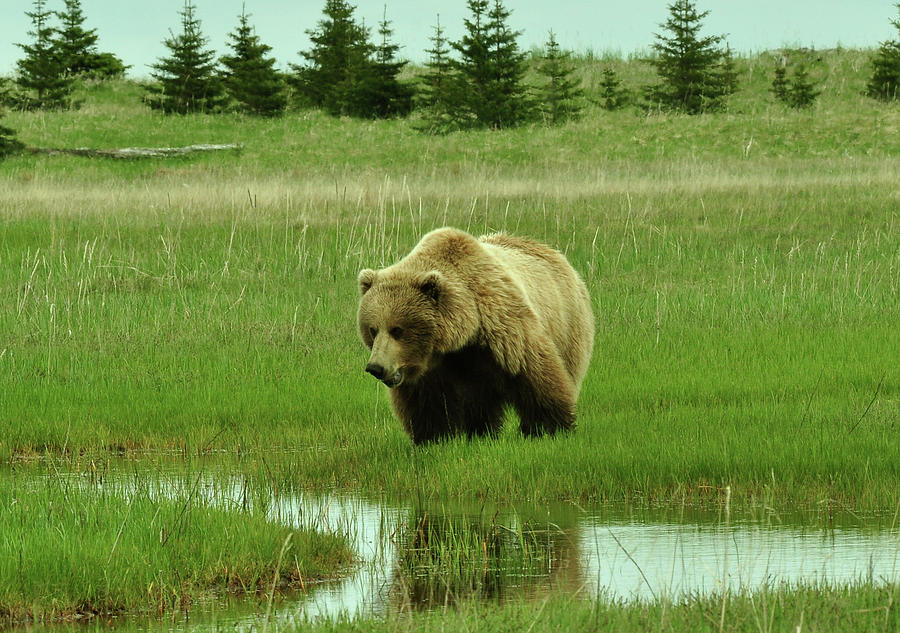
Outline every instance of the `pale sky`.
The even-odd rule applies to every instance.
[[[748,53],[786,46],[836,47],[875,47],[882,41],[898,37],[889,20],[897,18],[896,0],[698,0],[697,8],[711,12],[704,22],[704,35],[724,35],[734,52]],[[505,0],[505,6],[512,11],[508,25],[523,32],[518,42],[523,49],[543,44],[551,28],[562,48],[578,51],[631,53],[646,50],[668,15],[669,0]],[[98,30],[100,51],[114,53],[130,66],[129,75],[139,77],[149,76],[149,65],[169,53],[162,43],[172,30],[178,32],[184,0],[81,0],[86,28]],[[303,61],[297,52],[310,47],[305,30],[314,29],[322,16],[323,0],[195,0],[196,14],[211,48],[219,55],[228,52],[226,34],[235,29],[243,1],[261,40],[271,46],[279,68]],[[387,17],[393,24],[395,42],[403,46],[401,56],[414,61],[424,61],[438,12],[448,39],[458,39],[463,33],[463,18],[468,15],[465,0],[354,0],[357,18],[375,28],[387,5]],[[31,24],[24,12],[33,10],[33,0],[0,0],[0,75],[10,75],[23,52],[14,43],[28,43]],[[48,10],[62,10],[64,0],[46,0]]]

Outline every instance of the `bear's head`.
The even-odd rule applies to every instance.
[[[358,326],[361,339],[372,352],[365,370],[391,388],[413,384],[440,360],[441,355],[459,348],[474,336],[477,325],[477,309],[459,284],[454,282],[440,271],[408,271],[388,268],[378,271],[366,269],[359,273],[358,280],[361,297],[358,312]]]

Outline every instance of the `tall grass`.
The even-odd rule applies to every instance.
[[[776,631],[893,631],[900,623],[896,606],[899,597],[897,587],[821,588],[772,587],[728,598],[724,626],[720,626],[721,598],[716,595],[683,604],[658,601],[625,605],[583,601],[568,597],[554,597],[537,600],[522,600],[500,606],[488,603],[474,601],[445,610],[438,610],[409,617],[405,614],[393,615],[383,620],[346,617],[333,619],[314,627],[307,624],[296,626],[290,630],[365,631],[429,632],[434,631],[570,631],[575,632],[605,630],[628,632],[653,630],[679,632],[717,632],[722,630],[753,633]]]
[[[190,611],[194,603],[220,599],[231,594],[262,594],[278,578],[280,589],[307,587],[319,580],[335,577],[353,562],[346,537],[271,521],[264,509],[244,504],[202,486],[201,471],[179,486],[166,477],[137,472],[125,481],[105,479],[103,471],[95,468],[72,474],[51,462],[37,473],[33,467],[2,475],[0,491],[0,626],[141,613],[158,615]]]
[[[129,84],[96,85],[79,113],[10,113],[6,118],[27,144],[43,146],[167,146],[201,142],[242,142],[244,151],[193,158],[119,162],[57,156],[21,156],[0,166],[0,455],[142,449],[287,451],[266,468],[287,484],[330,486],[401,496],[418,487],[425,496],[503,499],[715,499],[730,484],[736,501],[884,510],[897,506],[898,461],[900,227],[898,223],[900,111],[859,96],[865,56],[854,51],[828,54],[829,90],[812,112],[795,113],[767,101],[764,56],[742,61],[753,72],[747,92],[724,114],[700,117],[595,110],[566,126],[424,137],[408,121],[354,122],[302,111],[274,121],[228,116],[167,117],[141,109]],[[428,230],[447,223],[478,233],[502,229],[544,240],[563,250],[588,283],[597,316],[597,347],[579,404],[579,428],[571,436],[524,441],[511,428],[496,441],[453,441],[414,451],[391,414],[382,390],[362,372],[365,354],[355,335],[356,271],[399,259]],[[646,70],[634,60],[622,68],[638,76]]]
[[[500,601],[511,592],[536,593],[535,586],[546,589],[555,566],[572,562],[558,551],[568,537],[546,524],[516,523],[507,526],[496,516],[455,516],[448,514],[432,514],[420,508],[398,527],[393,538],[397,546],[396,574],[391,587],[391,598],[399,610],[426,610],[469,601],[474,598],[489,601]]]

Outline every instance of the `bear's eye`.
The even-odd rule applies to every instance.
[[[403,334],[403,329],[399,327],[393,327],[389,332],[390,336],[395,339],[400,339]]]
[[[372,339],[376,338],[377,334],[378,333],[376,328],[372,327],[370,327],[369,330],[370,335]]]

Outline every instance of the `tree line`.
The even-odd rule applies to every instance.
[[[15,83],[18,89],[11,92],[4,89],[3,100],[10,106],[22,109],[64,108],[72,106],[70,97],[76,78],[109,78],[122,75],[127,68],[115,54],[97,51],[97,31],[84,29],[85,17],[80,5],[80,0],[64,0],[63,11],[51,11],[47,9],[45,0],[35,0],[32,11],[26,11],[33,27],[27,34],[33,39],[30,44],[16,44],[24,53],[24,57],[17,61]],[[55,16],[60,24],[55,26],[50,22]]]
[[[386,10],[374,33],[354,16],[355,7],[346,0],[325,0],[322,19],[308,33],[312,47],[299,53],[305,63],[289,65],[289,72],[277,71],[270,47],[259,39],[244,8],[228,38],[229,53],[218,57],[204,37],[193,0],[185,0],[180,15],[181,29],[163,41],[169,54],[154,62],[144,101],[152,108],[171,114],[236,110],[259,116],[280,116],[289,105],[320,108],[333,115],[369,118],[401,117],[418,108],[422,130],[442,132],[480,127],[503,128],[537,120],[554,123],[578,116],[587,103],[572,62],[551,31],[540,58],[531,66],[517,42],[521,32],[509,27],[510,14],[502,0],[466,0],[468,14],[460,40],[447,40],[438,15],[423,70],[412,78],[404,78],[405,61],[400,58]],[[17,62],[14,91],[0,86],[0,99],[10,107],[26,109],[70,108],[74,81],[87,77],[102,79],[122,75],[127,68],[115,55],[97,51],[97,30],[87,29],[79,0],[65,0],[62,12],[49,11],[44,0],[34,0],[32,10],[25,13],[32,21],[30,44],[18,44],[25,56]],[[655,68],[660,81],[641,90],[645,106],[694,114],[719,110],[739,87],[739,77],[724,36],[701,34],[708,11],[698,11],[694,0],[675,0],[668,6],[669,16],[651,47],[655,55],[648,60]],[[782,59],[773,70],[772,94],[791,107],[809,107],[818,95],[805,62]],[[900,98],[900,39],[883,42],[874,54],[867,95],[884,100]],[[598,105],[609,110],[623,107],[628,97],[613,69],[604,69]],[[5,139],[10,142],[11,131],[0,127],[0,153]],[[538,79],[525,79],[531,68]],[[900,19],[891,21],[900,34]],[[54,15],[60,24],[50,25]]]

